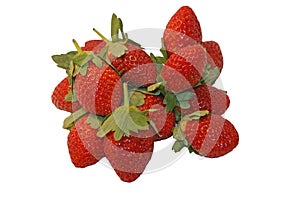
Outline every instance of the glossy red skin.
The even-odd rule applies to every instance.
[[[78,101],[70,102],[71,101],[66,101],[65,98],[68,93],[68,91],[72,90],[72,88],[69,83],[68,78],[66,77],[56,86],[51,96],[52,102],[58,109],[63,110],[69,112],[74,112],[80,108],[81,107]]]
[[[90,40],[86,42],[84,47],[80,48],[84,51],[92,51],[96,54],[100,53],[100,51],[101,51],[104,46],[105,48],[106,43],[102,40]]]
[[[78,101],[79,101],[83,108],[92,113],[99,115],[105,116],[111,113],[116,108],[120,105],[122,98],[123,93],[122,90],[122,83],[120,80],[120,76],[110,67],[104,63],[101,68],[98,67],[91,62],[90,62],[85,76],[78,74],[75,79],[75,89]]]
[[[164,32],[163,39],[166,48],[169,56],[181,49],[189,45],[194,45],[198,43],[201,43],[202,39],[202,34],[200,24],[194,12],[191,8],[187,6],[183,6],[172,16],[168,23]]]
[[[77,121],[71,130],[68,136],[68,140],[67,142],[70,156],[71,160],[75,167],[82,168],[92,165],[98,162],[102,158],[104,157],[104,139],[99,138],[97,135],[97,130],[91,128],[89,124],[86,123],[86,118],[87,120],[88,114]]]
[[[104,151],[107,158],[117,174],[122,181],[127,182],[131,182],[136,180],[143,172],[146,167],[152,156],[154,145],[154,140],[152,136],[143,138],[139,137],[129,136],[130,137],[124,136],[118,141],[115,141],[114,136],[112,131],[111,133],[107,134],[104,140]]]
[[[150,56],[143,50],[139,47],[130,43],[126,44],[127,49],[126,53],[122,56],[118,58],[114,57],[110,52],[108,56],[111,63],[121,74],[123,80],[134,86],[138,87],[143,86],[147,86],[155,83],[157,76],[157,69]],[[97,55],[106,44],[103,40],[90,40],[85,43],[85,47],[81,49],[87,51],[92,51]]]
[[[148,113],[147,116],[153,121],[157,128],[159,132],[159,134],[155,134],[154,136],[154,140],[158,141],[159,140],[166,139],[172,136],[172,131],[175,125],[175,116],[174,112],[165,113],[165,109],[166,109],[164,104],[163,103],[163,98],[160,96],[145,94],[145,101],[144,105],[137,107],[142,111],[152,109],[156,109],[156,111]]]
[[[188,46],[180,50],[176,54],[172,54],[168,59],[162,69],[161,76],[166,82],[166,89],[175,93],[183,91],[195,85],[200,81],[205,70],[206,62],[206,52],[204,48],[200,45],[195,45],[193,46]]]
[[[182,114],[185,115],[190,114],[196,111],[201,110],[207,110],[211,113],[213,114],[220,115],[224,114],[225,112],[228,108],[230,104],[230,99],[228,95],[223,91],[219,89],[212,86],[206,85],[201,85],[195,88],[194,89],[194,96],[190,101],[190,108],[188,109],[181,109]]]
[[[206,157],[213,158],[223,156],[230,152],[238,145],[239,141],[239,136],[237,131],[231,122],[218,115],[210,115],[203,117],[199,120],[187,121],[183,132],[185,135],[188,142],[192,147],[196,151],[201,155]]]
[[[132,85],[138,87],[143,86],[147,86],[155,83],[156,82],[157,74],[157,69],[150,56],[143,50],[131,44],[127,43],[126,46],[128,49],[124,55],[116,59],[111,59],[112,63],[112,64],[119,72],[123,72],[122,75],[122,79]]]
[[[221,49],[218,43],[214,41],[206,41],[202,43],[202,45],[206,50],[208,54],[208,59],[210,65],[213,70],[216,66],[217,67],[220,69],[220,73],[222,71],[223,67],[223,57]]]

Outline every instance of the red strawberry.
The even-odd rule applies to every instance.
[[[208,59],[208,63],[210,64],[212,69],[215,69],[213,68],[218,67],[221,73],[223,66],[223,56],[220,47],[218,43],[214,41],[207,41],[202,43],[203,46],[206,50],[208,54],[207,59]]]
[[[164,32],[163,39],[165,46],[169,56],[170,56],[175,52],[189,45],[194,45],[201,42],[202,40],[202,36],[200,24],[194,12],[191,8],[187,6],[183,6],[172,16],[168,23]]]
[[[203,74],[205,70],[206,62],[206,53],[204,49],[201,45],[194,45],[192,46],[188,46],[171,55],[166,62],[163,68],[161,73],[161,77],[166,81],[166,89],[173,92],[177,93],[192,87],[200,81]]]
[[[102,40],[90,40],[86,42],[84,47],[80,48],[84,51],[92,51],[96,54],[100,53],[101,50],[105,47],[106,43]]]
[[[146,166],[150,160],[152,156],[154,145],[154,140],[152,136],[148,137],[135,137],[138,135],[145,135],[141,132],[150,132],[148,131],[140,131],[137,133],[130,136],[123,136],[119,141],[115,141],[113,132],[107,134],[104,140],[104,151],[107,158],[117,174],[121,180],[127,182],[131,182],[137,179],[143,172]]]
[[[206,85],[201,85],[195,88],[194,87],[194,92],[195,96],[189,101],[190,103],[190,108],[186,109],[181,109],[182,114],[185,115],[190,114],[198,110],[207,110],[211,113],[213,114],[220,115],[224,114],[230,104],[230,100],[228,95],[223,91],[212,86]]]
[[[117,57],[113,56],[109,51],[108,56],[109,60],[114,67],[121,73],[123,79],[131,84],[131,85],[139,87],[140,86],[146,86],[155,83],[157,76],[157,71],[156,67],[151,58],[146,52],[139,47],[128,42],[124,45],[127,49],[123,56]],[[82,50],[87,51],[92,51],[96,54],[99,54],[102,49],[106,46],[106,42],[102,40],[90,40],[85,43],[85,47],[82,47]]]
[[[220,116],[216,115],[209,115],[204,117],[203,117],[198,120],[187,121],[182,131],[191,147],[197,152],[201,155],[207,157],[214,158],[222,156],[228,153],[234,149],[238,145],[239,139],[238,133],[232,123]]]
[[[91,113],[104,116],[110,114],[114,109],[120,105],[122,98],[122,84],[120,80],[120,77],[114,70],[104,63],[102,65],[100,68],[91,62],[90,61],[87,70],[86,75],[78,74],[75,79],[75,89],[78,100],[82,106],[82,107],[86,109]]]
[[[53,103],[58,109],[63,110],[69,112],[73,112],[77,110],[81,107],[78,101],[74,101],[74,102],[66,100],[66,97],[68,94],[72,89],[72,88],[69,83],[68,78],[66,77],[56,86],[52,94],[51,98]]]
[[[112,59],[112,64],[119,72],[123,72],[122,75],[123,73],[122,79],[123,79],[132,85],[139,87],[140,86],[147,86],[156,82],[157,74],[157,70],[155,65],[150,57],[145,51],[138,47],[132,44],[128,43],[124,46],[126,46],[128,50],[125,53],[125,54],[118,58]]]
[[[75,166],[76,167],[83,168],[92,165],[96,163],[103,157],[104,157],[104,146],[103,141],[105,140],[98,137],[97,136],[97,131],[96,129],[92,129],[89,124],[85,123],[89,115],[85,115],[85,116],[78,120],[72,128],[68,136],[68,143],[67,141],[70,156],[72,161]]]
[[[143,111],[151,109],[156,109],[156,111],[148,113],[147,116],[152,120],[159,132],[159,134],[155,134],[154,137],[155,140],[159,140],[166,139],[172,136],[172,132],[173,128],[175,125],[175,116],[174,112],[170,112],[166,113],[165,111],[166,109],[164,104],[163,103],[163,99],[162,97],[148,94],[145,94],[144,104],[137,107],[142,111]]]

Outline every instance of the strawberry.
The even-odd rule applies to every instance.
[[[101,50],[105,47],[106,43],[102,40],[90,40],[86,42],[85,41],[85,46],[80,48],[84,51],[92,51],[96,54],[99,54]]]
[[[223,56],[220,47],[218,43],[214,41],[206,41],[202,43],[203,47],[205,48],[208,54],[207,59],[208,59],[208,63],[210,64],[212,69],[215,69],[213,68],[218,67],[220,71],[221,72],[223,68]]]
[[[155,130],[151,124],[150,119],[146,116],[150,111],[146,110],[142,111],[136,106],[145,104],[141,103],[144,99],[143,94],[139,93],[135,94],[130,99],[127,82],[123,83],[123,84],[124,97],[123,100],[123,105],[117,108],[112,114],[105,118],[97,134],[100,137],[104,137],[104,151],[107,158],[121,180],[128,182],[132,182],[138,178],[144,170],[152,155],[154,144],[154,139],[153,135],[156,134]]]
[[[144,94],[145,96],[143,105],[136,107],[143,111],[152,109],[156,110],[147,114],[147,115],[150,119],[155,124],[157,129],[158,129],[158,134],[154,134],[154,138],[156,141],[159,140],[166,139],[172,136],[172,132],[173,128],[175,125],[175,113],[171,111],[171,112],[166,113],[165,110],[165,106],[163,103],[163,98],[160,96],[152,95],[148,94]]]
[[[68,94],[72,93],[72,89],[71,85],[70,85],[67,77],[66,77],[56,86],[51,96],[52,102],[58,109],[63,110],[69,112],[73,112],[77,110],[81,107],[78,101],[73,101],[72,103],[72,95],[71,98],[67,100]]]
[[[206,64],[206,53],[204,49],[201,45],[195,45],[191,46],[188,46],[171,55],[166,62],[163,68],[162,67],[161,77],[165,80],[166,84],[166,89],[175,93],[177,93],[192,87],[200,81],[203,74],[205,70]]]
[[[154,141],[153,137],[136,137],[132,135],[128,136],[124,136],[118,141],[115,140],[113,132],[107,134],[104,140],[104,151],[107,158],[117,174],[122,181],[127,182],[131,182],[137,179],[141,175],[152,156],[154,145]],[[135,135],[140,135],[144,131],[140,131]]]
[[[89,62],[85,76],[79,73],[75,79],[75,89],[78,100],[82,106],[90,112],[95,114],[104,116],[110,114],[114,109],[120,105],[122,98],[122,84],[120,80],[120,77],[114,70],[104,63],[103,62],[102,67],[98,67],[93,62]]]
[[[127,82],[134,86],[138,87],[143,86],[147,86],[151,84],[155,83],[157,76],[157,70],[155,65],[151,58],[145,51],[138,47],[132,44],[128,43],[125,45],[128,50],[125,53],[125,54],[118,58],[114,59],[112,59],[112,65],[120,72],[122,72],[122,79]]]
[[[104,139],[97,137],[97,130],[92,128],[87,122],[88,116],[87,114],[77,121],[70,131],[67,142],[70,156],[71,160],[75,167],[82,168],[92,165],[98,162],[102,158],[104,157]]]
[[[123,24],[120,18],[119,18],[113,13],[111,21],[111,35],[112,41],[109,40],[98,31],[95,29],[93,29],[102,39],[106,44],[103,48],[99,53],[104,59],[107,63],[111,63],[114,68],[116,68],[122,76],[122,79],[132,85],[137,87],[150,85],[156,82],[157,72],[156,66],[149,55],[143,50],[140,45],[133,41],[128,38],[128,35],[123,32]],[[120,32],[123,38],[119,38],[119,34]]]
[[[183,134],[186,140],[187,141],[182,143],[190,145],[190,149],[200,155],[211,158],[214,158],[222,156],[230,152],[238,145],[239,141],[239,136],[237,131],[232,123],[226,119],[218,115],[207,115],[195,120],[194,116],[190,119],[185,121],[184,120],[179,123],[179,127],[174,131],[175,137],[180,138],[183,137],[178,135]],[[183,141],[177,141],[172,148],[176,151],[181,149],[177,149]]]
[[[190,107],[187,109],[181,109],[182,114],[185,115],[190,114],[198,110],[207,110],[211,113],[213,114],[220,115],[224,114],[230,104],[230,100],[228,95],[223,91],[212,86],[206,85],[201,85],[195,88],[194,89],[194,95],[190,101]]]
[[[186,6],[182,6],[171,18],[168,23],[164,32],[163,39],[164,44],[168,54],[170,56],[175,52],[189,45],[194,45],[198,43],[201,43],[202,39],[202,34],[200,24],[194,12],[190,7]]]
[[[115,57],[111,52],[107,51],[107,61],[112,64],[113,67],[121,74],[123,79],[132,85],[137,87],[142,86],[146,86],[155,83],[157,75],[157,70],[155,65],[150,56],[143,50],[138,46],[132,43],[128,42],[125,45],[127,50],[119,57]],[[99,54],[103,49],[108,41],[100,40],[91,40],[86,42],[84,47],[82,47],[82,51],[92,51],[96,54]]]

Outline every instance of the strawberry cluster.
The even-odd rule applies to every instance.
[[[228,95],[223,91],[213,86],[223,69],[223,57],[218,43],[214,41],[202,41],[202,34],[199,21],[191,8],[187,6],[183,6],[172,16],[165,29],[162,40],[161,56],[146,53],[143,48],[124,33],[122,20],[113,13],[111,21],[111,41],[94,28],[93,30],[101,39],[87,41],[83,47],[73,40],[76,50],[63,54],[51,56],[55,63],[67,72],[67,77],[60,82],[54,90],[52,96],[52,102],[57,108],[71,113],[64,121],[63,128],[70,130],[67,143],[71,160],[75,167],[83,168],[95,164],[105,156],[122,181],[131,182],[137,179],[143,172],[151,158],[155,141],[166,139],[172,136],[175,140],[173,150],[177,152],[184,148],[201,156],[213,158],[222,156],[233,150],[238,144],[239,138],[235,127],[226,119],[221,116],[228,109],[230,102]]]

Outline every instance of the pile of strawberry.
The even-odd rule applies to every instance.
[[[225,155],[234,149],[238,144],[239,139],[237,131],[229,121],[221,116],[228,109],[230,102],[228,95],[223,91],[213,86],[223,69],[223,57],[218,43],[211,41],[202,42],[202,35],[199,22],[193,10],[187,6],[183,6],[172,16],[165,29],[162,40],[161,56],[148,55],[139,44],[130,39],[123,29],[123,23],[114,13],[111,22],[111,41],[94,28],[94,32],[102,39],[87,41],[82,48],[73,40],[76,50],[63,54],[51,56],[55,63],[67,72],[67,77],[58,84],[52,95],[52,102],[57,108],[71,113],[64,121],[63,128],[70,130],[67,143],[71,160],[76,167],[83,168],[95,164],[105,156],[122,181],[131,182],[137,179],[143,172],[151,158],[155,141],[166,139],[172,136],[175,140],[173,150],[177,152],[186,147],[192,152],[205,157],[215,158]]]

